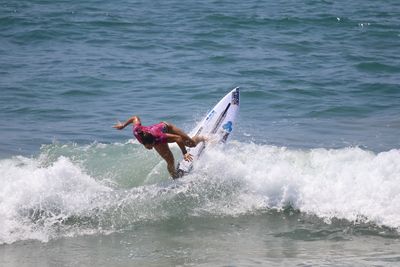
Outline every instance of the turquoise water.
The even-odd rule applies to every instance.
[[[80,2],[33,0],[0,2],[0,250],[2,266],[63,266],[96,264],[100,266],[145,265],[149,266],[200,265],[204,266],[303,265],[333,266],[397,265],[399,260],[400,194],[400,55],[400,4],[396,1],[235,1],[129,1],[113,2],[90,0]],[[241,86],[241,108],[237,126],[228,145],[207,150],[189,177],[176,182],[169,180],[165,164],[154,151],[148,151],[132,139],[131,129],[118,132],[111,127],[116,121],[138,114],[146,124],[169,120],[188,132],[224,94],[236,86]],[[176,158],[180,157],[178,147],[173,147]]]

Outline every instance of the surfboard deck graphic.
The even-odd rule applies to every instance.
[[[227,94],[219,101],[194,129],[189,133],[191,137],[201,135],[211,138],[213,142],[225,143],[233,130],[235,125],[235,121],[239,110],[240,100],[240,94],[239,87],[236,87]],[[194,163],[201,155],[206,146],[205,142],[201,142],[196,147],[186,149],[193,157],[193,162],[182,160],[178,163],[177,169],[178,179],[191,171]]]

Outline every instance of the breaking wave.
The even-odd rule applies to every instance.
[[[147,151],[138,144],[130,141],[125,144],[104,144],[96,143],[86,146],[71,144],[58,144],[44,145],[37,157],[28,158],[21,156],[0,160],[0,244],[32,239],[45,242],[58,237],[121,231],[134,225],[177,217],[238,216],[245,214],[257,214],[273,209],[279,211],[288,207],[321,218],[328,223],[333,219],[342,219],[352,222],[363,222],[396,229],[400,228],[400,150],[394,149],[386,152],[376,153],[358,148],[295,150],[283,147],[233,141],[223,147],[209,147],[195,166],[195,170],[185,178],[175,181],[170,180],[166,171],[166,165],[154,151]],[[178,148],[173,147],[178,158]]]

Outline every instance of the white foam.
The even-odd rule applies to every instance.
[[[207,150],[204,156],[198,164],[198,168],[215,177],[221,177],[240,180],[245,184],[243,191],[247,202],[254,202],[252,207],[264,208],[260,201],[262,199],[265,207],[280,209],[290,204],[301,211],[320,216],[328,221],[333,218],[341,218],[353,221],[361,220],[395,228],[400,228],[400,150],[393,150],[376,154],[359,148],[298,150],[292,150],[282,147],[277,147],[265,145],[247,144],[232,142],[223,150],[219,148]],[[249,203],[243,203],[243,207],[249,206]]]
[[[56,145],[54,155],[45,150],[37,159],[17,157],[0,161],[0,244],[31,239],[46,241],[53,238],[122,229],[142,220],[159,220],[173,216],[237,216],[271,209],[281,209],[289,205],[303,212],[316,215],[328,221],[334,217],[355,221],[362,220],[400,229],[400,150],[393,150],[376,154],[359,148],[296,150],[280,147],[243,143],[232,141],[222,147],[208,147],[190,175],[177,182],[167,181],[166,163],[154,153],[150,153],[148,172],[139,168],[143,163],[139,153],[130,153],[121,166],[125,169],[129,164],[136,163],[128,173],[116,172],[106,180],[104,174],[110,171],[104,162],[115,162],[115,158],[126,150],[114,151],[119,145],[100,146],[101,152],[81,149],[71,151],[69,147],[59,152]],[[89,175],[75,162],[57,153],[64,153],[94,163],[81,166],[93,168],[99,172],[88,169],[88,173],[97,173],[102,181],[98,181]],[[138,180],[132,188],[125,189],[126,179]],[[86,218],[95,224],[85,226]],[[105,182],[111,185],[115,189],[105,186]],[[143,174],[146,179],[141,183]]]
[[[79,214],[94,206],[93,199],[97,193],[109,190],[108,188],[98,183],[92,178],[84,173],[79,167],[75,165],[67,158],[61,157],[51,165],[47,167],[41,166],[38,160],[21,157],[17,157],[12,159],[2,160],[0,162],[1,177],[0,178],[0,244],[5,243],[11,243],[19,240],[34,239],[45,241],[54,236],[54,226],[67,217],[72,214]],[[46,212],[48,216],[44,216],[34,223],[35,217],[39,212]]]

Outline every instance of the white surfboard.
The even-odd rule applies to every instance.
[[[190,132],[189,136],[193,137],[199,135],[209,137],[212,143],[225,143],[235,126],[235,122],[239,109],[239,100],[240,96],[239,87],[236,87],[223,97],[195,128]],[[186,149],[193,157],[193,161],[191,162],[183,160],[178,163],[177,170],[178,177],[182,177],[191,171],[194,163],[201,155],[207,144],[201,142],[196,147]]]

